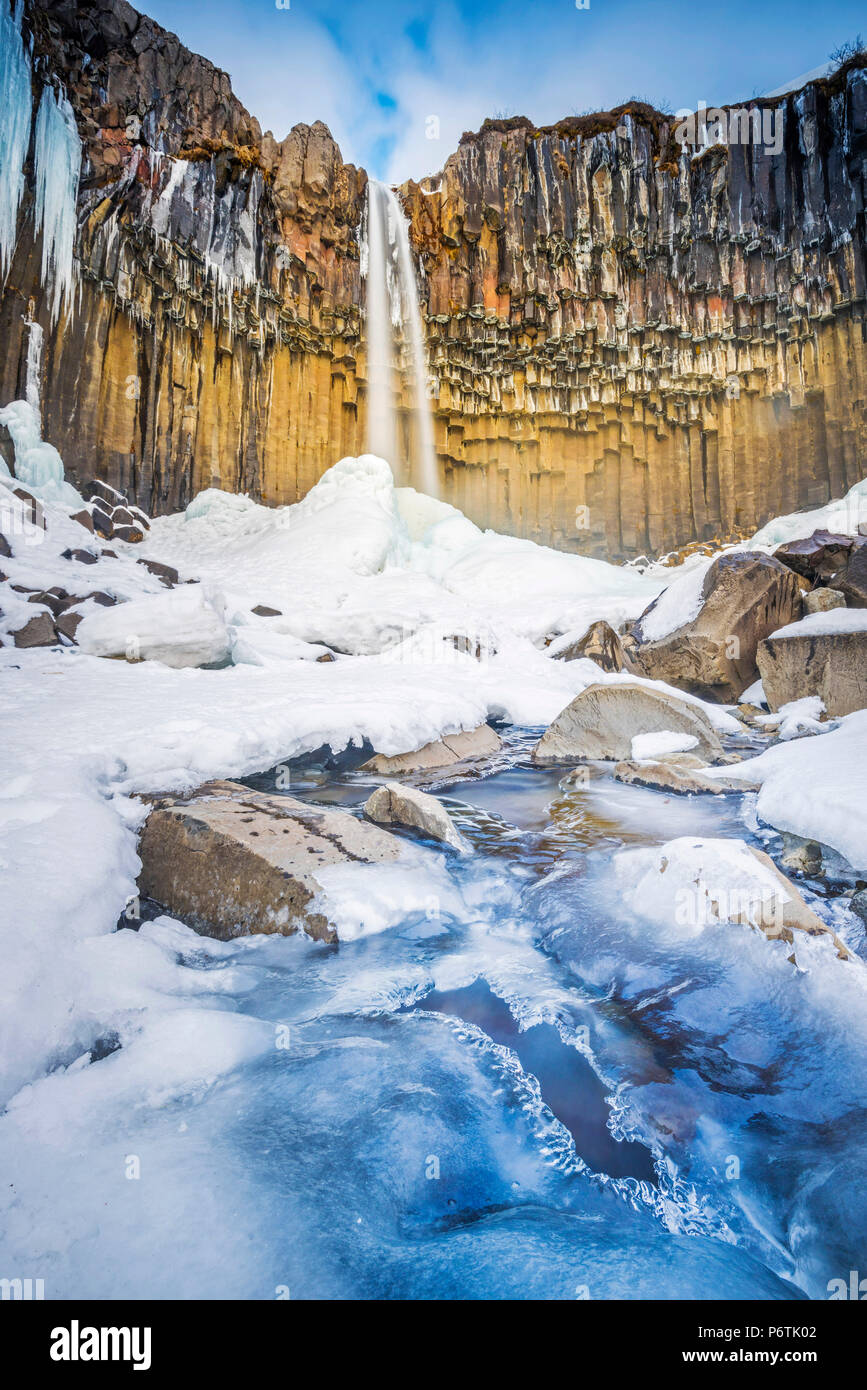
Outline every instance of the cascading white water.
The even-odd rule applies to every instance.
[[[366,322],[368,365],[368,451],[386,459],[395,468],[398,464],[398,437],[395,395],[395,374],[399,367],[398,337],[402,337],[409,355],[412,384],[415,455],[408,470],[412,482],[425,494],[437,497],[439,490],[431,410],[427,390],[427,364],[422,319],[406,218],[395,193],[385,185],[371,179],[368,184],[363,241],[362,274],[366,276]]]
[[[366,277],[366,322],[368,389],[367,410],[367,447],[369,452],[385,459],[395,468],[397,461],[397,442],[394,379],[391,292],[389,281],[389,246],[387,206],[382,185],[369,182],[365,216],[364,257],[361,271]]]

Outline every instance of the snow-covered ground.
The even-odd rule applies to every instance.
[[[9,477],[0,478],[1,526],[14,554],[0,562],[0,708],[6,733],[0,754],[0,1102],[13,1102],[0,1127],[0,1148],[18,1159],[53,1140],[82,1105],[108,1133],[119,1108],[168,1102],[254,1061],[272,1046],[268,1028],[232,1012],[246,985],[241,955],[201,942],[173,923],[115,933],[116,921],[137,889],[136,835],[145,813],[140,795],[191,788],[210,778],[249,775],[328,744],[335,752],[365,742],[386,755],[403,752],[492,718],[531,729],[547,725],[588,683],[627,679],[603,674],[592,661],[559,662],[545,653],[547,638],[582,633],[599,617],[615,625],[638,616],[669,584],[678,586],[670,611],[681,614],[693,605],[702,560],[677,571],[656,565],[644,574],[480,530],[453,508],[394,485],[387,464],[369,456],[341,461],[298,506],[275,509],[213,490],[198,496],[184,514],[156,520],[144,544],[104,546],[69,518],[79,503],[51,457],[41,486],[47,529],[34,526]],[[781,743],[741,767],[762,784],[757,811],[767,822],[829,843],[856,865],[867,865],[867,711],[822,736]],[[11,586],[63,589],[84,596],[100,591],[123,601],[113,609],[88,600],[84,647],[23,650],[12,645],[12,634],[41,610]],[[148,657],[162,634],[224,658],[215,669],[176,668],[158,660],[109,660],[93,651]],[[99,1039],[120,1038],[106,1093],[86,1061]],[[411,887],[450,902],[440,857],[431,854]],[[148,557],[174,566],[197,586],[169,591],[138,561]],[[389,896],[406,892],[397,880],[368,885],[389,925]],[[10,1215],[19,1237],[43,1198],[34,1190],[28,1205]],[[721,706],[703,706],[723,734],[741,728]],[[345,889],[348,940],[354,935],[352,884]],[[477,886],[460,911],[479,912],[484,894]],[[63,557],[66,549],[90,550],[97,563]],[[257,604],[280,610],[279,616],[256,617]],[[779,522],[779,532],[802,534],[798,523]],[[473,655],[456,649],[452,638],[466,638]],[[97,1143],[92,1160],[99,1171],[105,1156]]]

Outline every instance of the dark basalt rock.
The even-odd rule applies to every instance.
[[[15,646],[21,648],[47,647],[56,645],[58,639],[54,623],[50,614],[44,612],[38,614],[13,634]]]
[[[171,588],[179,584],[179,575],[176,569],[163,563],[146,558],[139,558],[136,562],[144,567],[153,575],[161,580],[166,587]]]

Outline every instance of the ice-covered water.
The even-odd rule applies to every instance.
[[[571,788],[527,761],[530,733],[511,732],[497,771],[436,788],[476,852],[468,859],[422,843],[411,883],[396,877],[370,931],[336,949],[295,937],[213,943],[162,917],[99,942],[120,974],[135,962],[136,1003],[143,982],[174,1004],[116,1045],[109,1036],[93,1055],[21,1092],[0,1128],[0,1158],[11,1189],[0,1196],[5,1263],[45,1279],[47,1296],[534,1298],[825,1298],[827,1281],[859,1266],[865,1226],[865,1031],[862,973],[817,950],[805,970],[788,963],[789,948],[737,926],[697,935],[653,932],[625,909],[614,857],[683,834],[751,837],[750,798],[669,798],[602,778]],[[313,757],[250,781],[308,799],[357,809],[370,791],[361,749],[338,758]],[[364,881],[358,878],[359,917],[367,912]]]

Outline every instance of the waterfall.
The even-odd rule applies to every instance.
[[[35,413],[38,419],[41,418],[41,378],[42,356],[44,336],[42,327],[34,318],[29,323],[29,331],[26,375],[25,400]]]
[[[368,449],[397,468],[399,462],[395,375],[401,370],[399,338],[408,352],[412,386],[415,455],[407,470],[414,485],[429,496],[438,496],[439,489],[431,410],[427,392],[427,365],[423,325],[407,222],[395,192],[383,184],[370,179],[363,228],[362,274],[366,277],[366,327],[368,370]]]

